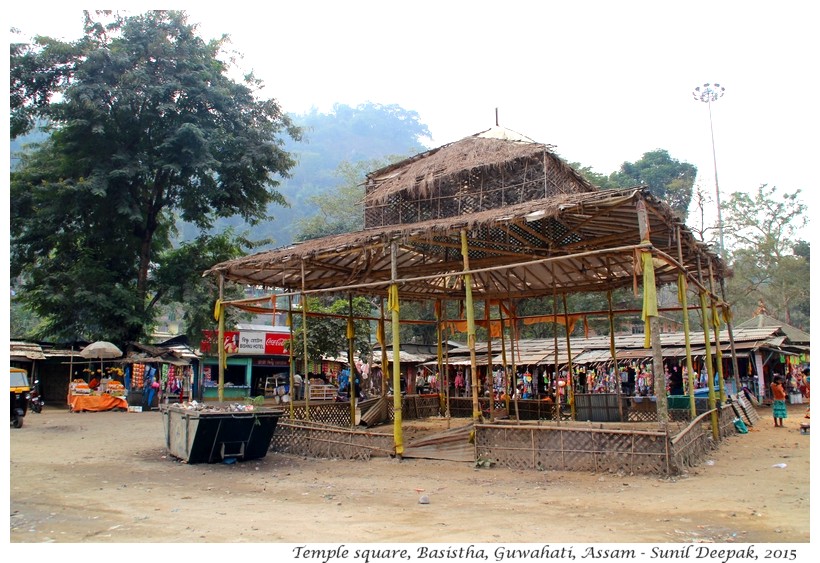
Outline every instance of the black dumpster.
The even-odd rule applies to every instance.
[[[170,454],[189,463],[217,463],[231,458],[238,461],[262,458],[267,454],[277,422],[283,411],[276,409],[256,407],[252,410],[244,411],[230,410],[236,406],[214,404],[202,410],[189,409],[179,404],[161,405],[165,428],[166,445]]]

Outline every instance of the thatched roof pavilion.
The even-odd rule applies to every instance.
[[[659,283],[676,282],[678,270],[673,261],[679,260],[689,273],[711,264],[716,274],[723,275],[723,264],[708,246],[697,240],[667,204],[654,198],[646,189],[597,190],[552,151],[550,146],[503,135],[505,130],[494,129],[396,163],[367,175],[364,230],[313,240],[220,263],[207,272],[241,283],[281,288],[295,292],[334,291],[383,294],[391,280],[391,245],[397,243],[396,272],[403,299],[457,299],[465,295],[461,275],[464,271],[460,233],[467,230],[474,294],[484,299],[522,298],[554,293],[601,291],[632,284],[635,271],[634,246],[641,242],[637,203],[642,201],[647,210],[651,247],[674,259],[656,263],[656,277]]]
[[[656,379],[663,386],[662,356],[657,319],[656,285],[679,282],[681,274],[700,294],[703,314],[707,300],[720,304],[711,281],[724,275],[725,265],[707,245],[699,241],[667,204],[654,197],[643,187],[613,190],[597,190],[546,145],[497,127],[369,173],[365,188],[364,227],[361,231],[318,239],[217,264],[206,272],[225,280],[284,289],[287,294],[335,293],[376,295],[387,298],[392,320],[394,342],[399,340],[399,300],[464,300],[471,354],[471,376],[475,378],[476,367],[473,299],[510,302],[522,298],[609,290],[627,286],[644,287],[644,315],[652,342]],[[397,454],[402,454],[400,397],[394,395],[394,421]],[[394,388],[399,389],[398,350],[394,350]],[[473,417],[480,418],[478,398],[473,394]]]

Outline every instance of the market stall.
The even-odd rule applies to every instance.
[[[94,412],[114,410],[126,411],[129,407],[125,397],[125,388],[122,382],[115,378],[122,377],[123,372],[121,368],[114,366],[105,368],[103,360],[122,356],[122,351],[115,345],[106,341],[97,341],[86,346],[80,353],[83,358],[90,359],[99,359],[101,368],[95,370],[90,366],[82,371],[88,375],[88,382],[84,379],[74,379],[69,384],[67,399],[68,407],[71,412]]]
[[[71,382],[67,399],[69,410],[73,412],[94,412],[114,410],[127,410],[128,404],[125,398],[125,390],[121,383],[108,379],[102,379],[97,389],[92,389],[85,380],[78,379]]]

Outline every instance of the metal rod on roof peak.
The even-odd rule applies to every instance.
[[[495,124],[497,128],[499,126],[498,109],[496,106],[495,111]]]

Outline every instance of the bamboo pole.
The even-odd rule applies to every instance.
[[[720,403],[725,404],[727,397],[725,387],[723,363],[723,356],[720,338],[720,318],[717,311],[716,300],[714,297],[711,301],[712,323],[715,337],[717,372],[718,372],[719,394]],[[709,261],[709,286],[713,294],[715,287],[713,263]]]
[[[570,408],[571,419],[575,420],[576,416],[574,394],[574,379],[571,348],[571,336],[569,328],[569,320],[566,293],[562,293],[562,297],[564,313],[567,354],[567,374],[568,400]]]
[[[304,260],[301,261],[301,283],[303,291],[300,300],[302,315],[302,333],[303,355],[303,374],[306,379],[308,375],[308,343],[307,339],[308,335],[307,314],[308,304],[306,295],[304,291],[305,287],[305,269]],[[310,421],[310,395],[308,391],[305,396],[305,418]]]
[[[613,363],[616,382],[616,395],[618,404],[619,420],[624,421],[623,405],[620,373],[618,368],[617,353],[615,342],[615,327],[612,303],[612,292],[610,289],[607,293],[607,297],[609,310],[609,314],[608,318],[609,322],[610,352]]]
[[[711,423],[713,438],[716,444],[719,438],[718,415],[716,409],[716,402],[714,386],[714,370],[712,362],[711,349],[711,340],[709,332],[709,319],[707,309],[707,295],[705,291],[700,291],[700,299],[701,311],[704,335],[705,353],[705,360],[707,371],[708,403],[711,414]],[[700,260],[698,258],[698,274],[702,281],[702,272]]]
[[[381,396],[386,397],[387,396],[388,367],[388,360],[386,342],[385,322],[384,299],[380,297],[380,310],[379,329],[381,337],[381,373]]]
[[[468,332],[468,345],[470,352],[471,373],[470,378],[472,389],[472,395],[473,419],[477,421],[481,419],[481,414],[478,399],[478,393],[476,359],[476,344],[475,315],[473,303],[472,288],[472,275],[468,273],[463,274],[465,290],[466,311]],[[462,257],[465,272],[469,270],[469,249],[466,230],[462,229],[461,232]]]
[[[493,417],[494,403],[493,393],[494,387],[494,375],[492,361],[492,334],[489,302],[485,300],[484,303],[484,313],[487,330],[487,366],[485,376],[486,384],[489,391],[489,419],[491,423],[495,417]]]
[[[553,375],[555,383],[555,414],[557,422],[560,426],[561,414],[561,395],[559,383],[559,365],[557,325],[557,286],[554,267],[554,263],[551,268],[553,287],[552,303],[553,305],[553,322],[552,326],[553,330],[554,360],[554,371]]]
[[[442,300],[437,299],[434,305],[434,310],[436,321],[436,329],[437,351],[436,355],[437,363],[436,383],[438,387],[439,407],[439,411],[443,413],[447,410],[444,403],[445,395],[442,378],[443,370],[442,328],[441,321]]]
[[[294,376],[295,370],[293,350],[294,338],[292,312],[292,297],[288,296],[288,322],[290,337],[288,349],[289,353],[289,366],[290,380],[291,398],[289,408],[289,415],[291,419],[295,418],[295,413],[294,380]],[[308,387],[307,374],[304,374],[302,384],[302,388],[305,392],[305,396],[309,392]]]
[[[519,398],[517,392],[517,380],[516,350],[515,346],[517,338],[517,316],[516,305],[511,295],[510,286],[510,273],[508,269],[506,272],[508,297],[510,305],[510,318],[511,322],[510,339],[511,369],[512,378],[510,388],[511,394],[513,392],[516,420],[520,421],[519,404]]]
[[[690,412],[692,419],[696,417],[697,413],[696,406],[694,382],[695,375],[692,361],[688,302],[688,298],[687,294],[688,290],[686,276],[680,273],[678,283],[679,300],[682,309],[686,357],[686,363]],[[683,263],[682,250],[680,236],[680,227],[676,227],[676,233],[678,252],[680,262]]]
[[[356,368],[354,359],[355,351],[355,327],[353,323],[353,299],[352,294],[348,294],[348,308],[349,312],[347,333],[348,343],[348,359],[350,375],[349,384],[350,417],[351,421],[351,427],[354,427],[356,423],[355,419],[357,398],[355,382],[356,374]]]
[[[218,331],[218,374],[217,399],[220,403],[224,401],[224,391],[225,365],[227,361],[225,346],[225,327],[224,323],[225,307],[222,302],[224,290],[224,277],[220,272],[219,279],[219,299],[217,307]]]
[[[733,377],[735,384],[735,391],[737,395],[741,392],[741,386],[739,369],[733,332],[733,328],[731,308],[729,304],[725,302],[726,296],[725,281],[722,275],[720,279],[721,297],[727,309],[726,319],[728,336],[730,345],[733,373]]]
[[[396,457],[401,458],[404,452],[402,422],[401,372],[400,367],[400,325],[397,276],[397,258],[398,250],[395,240],[391,245],[391,274],[390,297],[388,302],[391,313],[393,366],[394,432],[394,444]]]
[[[501,337],[500,335],[502,358],[502,383],[504,391],[505,403],[505,408],[509,417],[509,404],[510,400],[509,379],[509,372],[507,362],[506,348],[504,334],[504,320],[501,302],[500,300],[498,303],[498,312],[501,329]]]
[[[448,429],[449,427],[449,421],[451,416],[450,409],[450,398],[449,391],[450,387],[449,380],[449,345],[444,349],[443,368],[443,375],[445,394],[445,415],[448,420]],[[446,322],[447,316],[446,302],[442,302],[442,320]],[[442,337],[444,335],[442,330]]]

